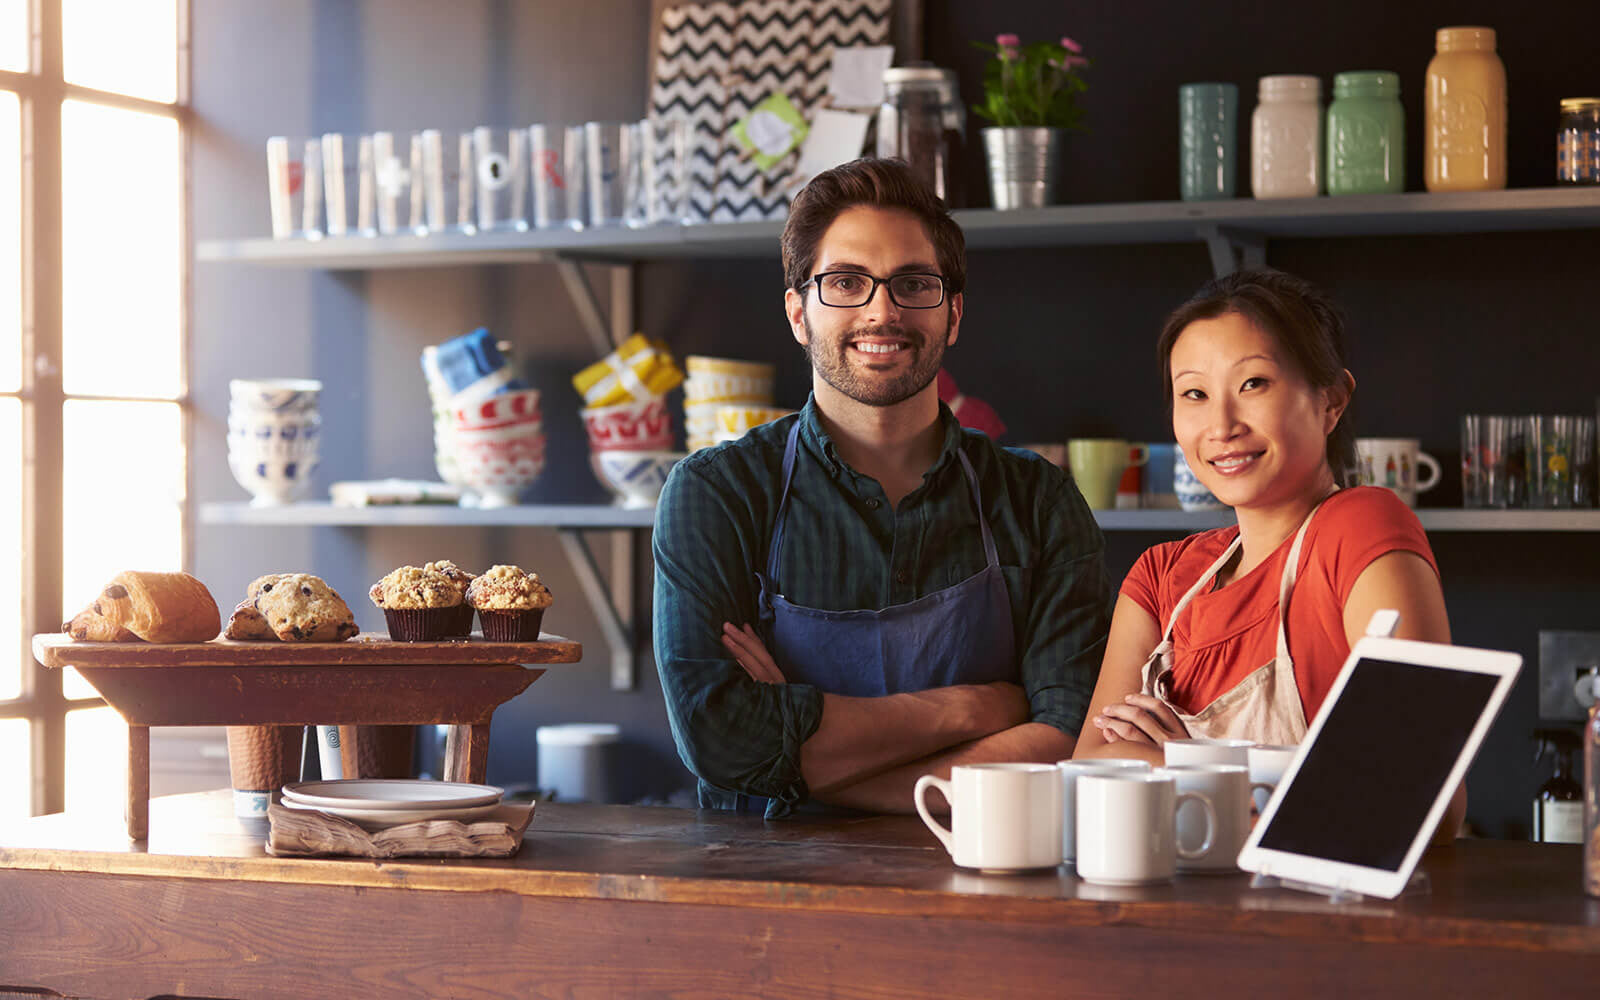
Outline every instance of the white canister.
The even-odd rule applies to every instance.
[[[1252,192],[1257,199],[1272,198],[1314,197],[1321,193],[1323,180],[1322,123],[1323,110],[1320,101],[1320,80],[1315,76],[1279,75],[1262,77],[1259,82],[1258,103],[1252,115]]]
[[[608,763],[610,748],[620,740],[620,727],[614,724],[594,723],[540,726],[535,730],[538,750],[537,781],[540,790],[554,793],[556,801],[604,803],[613,801],[609,778],[611,769]]]

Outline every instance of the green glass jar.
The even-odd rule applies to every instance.
[[[1337,74],[1334,84],[1334,98],[1327,113],[1325,160],[1328,195],[1395,193],[1404,191],[1404,112],[1399,99],[1400,82],[1397,73],[1385,71],[1356,71]]]

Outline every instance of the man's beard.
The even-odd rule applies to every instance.
[[[948,315],[945,329],[937,336],[929,336],[898,325],[879,328],[872,332],[904,339],[908,346],[902,349],[913,353],[912,365],[902,373],[885,381],[880,377],[867,377],[853,369],[848,358],[849,344],[854,337],[872,335],[864,331],[850,331],[836,341],[825,342],[816,335],[807,316],[803,315],[803,323],[807,333],[807,343],[804,348],[815,372],[829,385],[847,397],[869,406],[886,407],[896,405],[918,394],[934,380],[941,366],[951,324]]]

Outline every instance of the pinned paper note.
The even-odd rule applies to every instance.
[[[774,93],[754,106],[748,116],[733,127],[732,136],[738,144],[752,153],[754,162],[763,170],[770,169],[804,139],[808,130],[804,118],[786,96],[780,93]]]
[[[795,174],[807,179],[827,169],[858,158],[861,154],[871,116],[863,113],[825,109],[819,109],[814,115],[809,132],[802,147]]]
[[[828,94],[835,108],[874,108],[883,101],[883,73],[893,62],[893,46],[855,46],[834,49],[829,77]]]

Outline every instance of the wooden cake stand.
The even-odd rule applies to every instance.
[[[581,644],[547,632],[536,642],[495,643],[476,638],[432,642],[398,643],[379,633],[363,633],[342,643],[245,642],[219,639],[203,643],[79,642],[60,632],[33,636],[32,653],[45,668],[75,667],[128,724],[127,830],[131,839],[145,839],[148,830],[149,726],[453,725],[446,746],[445,780],[484,782],[492,713],[545,673],[540,664],[579,662]]]

